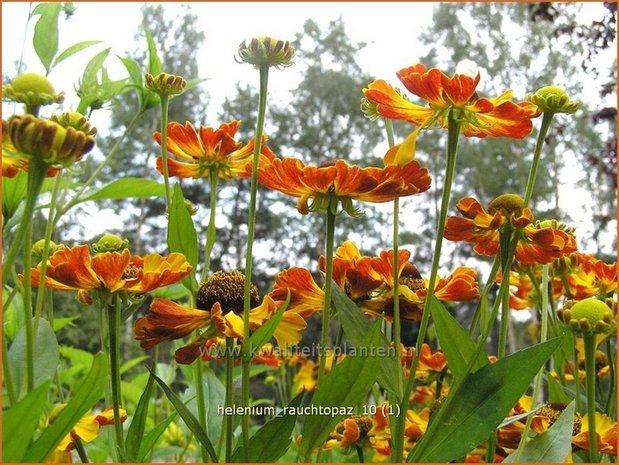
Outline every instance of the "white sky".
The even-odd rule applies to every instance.
[[[292,40],[307,18],[313,18],[322,26],[342,15],[350,39],[368,43],[359,60],[363,68],[371,75],[396,82],[395,71],[416,62],[423,53],[416,39],[421,30],[431,24],[433,2],[217,2],[192,2],[192,9],[198,16],[197,27],[205,32],[205,45],[199,56],[200,77],[209,79],[203,86],[210,96],[206,123],[215,124],[218,110],[225,97],[233,95],[236,81],[256,83],[257,77],[251,66],[236,64],[234,54],[242,40],[253,36],[266,35]],[[105,43],[89,49],[60,64],[49,77],[58,89],[67,92],[66,107],[75,102],[73,85],[88,59],[105,47],[112,47],[112,52],[106,64],[113,78],[125,77],[124,67],[112,58],[114,54],[125,55],[136,48],[134,36],[141,21],[140,2],[105,3],[101,2],[84,3],[76,2],[77,10],[70,20],[66,21],[61,13],[59,52],[74,43],[85,40],[101,40]],[[25,37],[26,49],[23,57],[29,72],[45,72],[32,49],[32,23],[28,33],[23,35],[28,12],[28,2],[2,2],[2,64],[4,69],[19,59]],[[580,235],[587,235],[591,228],[581,212],[592,213],[585,194],[574,189],[573,184],[581,174],[568,170],[563,178],[565,182],[562,207],[575,218],[580,218],[576,225]],[[278,98],[277,89],[289,89],[294,79],[294,67],[282,72],[275,71],[270,74],[270,97]],[[604,9],[601,2],[584,3],[582,20],[601,19]],[[107,115],[101,111],[94,114],[93,123],[100,128],[105,126]],[[168,3],[167,8],[171,11],[175,3]],[[10,109],[3,103],[3,112]],[[517,100],[525,95],[516,95]]]

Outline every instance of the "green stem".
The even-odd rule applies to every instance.
[[[26,339],[26,353],[27,377],[26,381],[27,391],[29,394],[34,388],[34,341],[35,329],[33,324],[32,303],[32,285],[31,281],[32,251],[32,221],[26,220],[27,226],[24,242],[24,290],[23,294],[24,320]]]
[[[502,294],[501,299],[501,319],[500,323],[498,347],[497,355],[497,359],[500,359],[504,357],[506,353],[507,340],[508,334],[508,326],[510,314],[509,301],[510,294],[509,291]],[[509,280],[510,269],[504,270],[503,279]]]
[[[485,327],[487,320],[487,312],[482,312],[484,302],[487,307],[487,301],[489,292],[494,286],[500,265],[500,261],[497,255],[494,261],[485,285],[482,291],[469,327],[469,336],[473,337],[477,325],[481,318],[480,332],[483,332],[481,328]]]
[[[394,210],[393,229],[393,266],[392,270],[393,278],[393,315],[392,338],[396,352],[397,364],[398,369],[396,373],[397,380],[396,381],[397,386],[402,386],[404,375],[402,369],[401,325],[399,290],[399,277],[400,273],[399,264],[399,224],[400,200],[398,196],[394,200],[393,212]],[[395,141],[392,121],[384,118],[388,142],[390,149],[395,145]],[[390,415],[390,421],[391,427],[397,430],[398,426],[396,424],[399,420],[394,408]],[[389,403],[393,405],[399,400],[393,395]]]
[[[203,380],[202,361],[199,357],[194,363],[194,376],[195,380],[198,410],[198,419],[202,427],[207,431],[206,413],[205,404],[205,397]],[[201,453],[202,463],[210,462],[208,453],[205,447],[201,446]]]
[[[585,362],[586,378],[587,414],[588,419],[589,451],[589,462],[594,463],[599,461],[597,446],[596,421],[595,413],[596,413],[595,381],[596,377],[595,360],[596,342],[596,337],[594,333],[584,335]]]
[[[605,411],[611,418],[616,419],[616,409],[614,403],[616,403],[616,375],[615,360],[616,352],[613,352],[611,343],[610,339],[611,338],[607,339],[605,344],[607,357],[609,364],[609,380],[610,384],[608,394]]]
[[[167,159],[167,132],[168,110],[168,96],[164,94],[160,96],[161,118],[161,145],[162,167],[164,180],[166,199],[166,210],[169,215],[171,204],[169,182],[169,177]]]
[[[443,190],[435,244],[432,268],[423,310],[415,351],[416,355],[412,362],[409,378],[406,383],[401,404],[401,414],[398,418],[397,429],[391,437],[397,439],[393,443],[392,461],[401,462],[403,458],[404,426],[409,403],[409,399],[415,383],[415,375],[418,364],[419,357],[429,324],[430,312],[430,303],[434,296],[434,290],[436,283],[447,213],[449,207],[450,197],[456,162],[458,141],[461,123],[453,118],[451,111],[449,115],[448,130],[447,157]]]
[[[542,269],[542,282],[541,305],[542,323],[541,328],[540,343],[546,342],[548,336],[549,308],[548,310],[549,300],[548,292],[549,272],[549,265],[545,264]],[[515,453],[513,462],[517,463],[527,440],[531,426],[533,415],[529,415],[527,418],[524,430],[522,434],[521,439]],[[542,367],[536,377],[532,398],[534,404],[536,403],[541,390],[544,373],[544,367]]]
[[[241,391],[241,404],[243,408],[249,406],[249,388],[250,378],[249,373],[251,358],[247,352],[249,348],[249,315],[251,308],[251,301],[250,297],[252,282],[253,248],[255,229],[257,194],[257,180],[258,168],[262,144],[263,132],[266,110],[269,65],[261,65],[259,70],[260,78],[260,84],[257,121],[255,135],[252,168],[248,222],[248,230],[245,271],[243,320],[244,326]],[[243,415],[241,421],[243,442],[246,460],[248,460],[249,442],[249,416]]]
[[[106,156],[104,160],[95,170],[85,183],[80,187],[72,198],[68,201],[64,207],[59,207],[54,220],[54,225],[58,223],[59,219],[63,215],[74,206],[80,202],[80,199],[85,190],[95,181],[103,169],[110,163],[117,151],[133,128],[142,114],[138,112],[130,122],[121,136],[114,144]]]
[[[45,286],[44,286],[47,268],[47,263],[50,251],[50,245],[51,239],[54,229],[54,222],[53,220],[62,178],[62,174],[59,174],[56,178],[53,187],[45,232],[43,249],[40,268],[40,281],[38,286],[36,302],[34,314],[34,330],[36,334],[38,328],[38,324],[42,311],[45,292]]]
[[[326,365],[328,354],[327,348],[329,344],[329,331],[331,308],[332,278],[333,274],[333,257],[335,224],[335,208],[337,208],[337,198],[334,202],[330,200],[326,215],[326,235],[325,245],[326,252],[325,254],[326,260],[324,294],[324,305],[322,317],[321,340],[318,380],[319,385],[325,375]]]
[[[4,258],[2,269],[2,281],[3,289],[8,281],[15,260],[26,238],[28,229],[31,225],[34,214],[35,207],[45,176],[48,166],[37,158],[33,158],[29,164],[26,201],[22,219],[14,235],[14,239],[11,244]],[[25,251],[30,254],[31,250]]]
[[[233,406],[233,380],[234,358],[234,339],[226,336],[226,352],[225,356],[226,376],[226,380],[225,402],[226,410]],[[233,416],[229,415],[224,416],[225,422],[225,462],[229,463],[231,459],[233,440]]]
[[[87,453],[81,440],[79,437],[73,436],[72,439],[75,446],[75,449],[78,454],[79,458],[80,456],[81,463],[89,463],[89,459],[88,458]]]
[[[218,177],[216,170],[211,169],[209,173],[210,187],[210,204],[209,221],[207,229],[207,234],[205,248],[204,268],[202,274],[201,281],[205,281],[210,268],[212,250],[216,239],[216,226],[215,222],[217,197]]]
[[[574,386],[576,406],[576,411],[580,413],[582,412],[581,401],[581,390],[579,374],[579,365],[578,352],[576,348],[576,343],[575,336],[573,336],[574,349],[572,354],[573,358],[573,367]]]
[[[121,319],[121,300],[119,296],[113,296],[113,305],[108,305],[109,352],[112,401],[114,417],[115,441],[115,445],[119,452],[121,460],[125,457],[124,448],[124,440],[123,429],[120,417],[120,405],[122,401],[120,373],[120,341]]]
[[[524,200],[524,207],[528,206],[532,196],[541,155],[542,148],[550,126],[554,113],[550,112],[545,112],[543,115],[542,122],[535,147],[533,159],[528,178]]]

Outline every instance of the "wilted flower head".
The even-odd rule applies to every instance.
[[[289,41],[283,41],[267,36],[260,36],[241,43],[238,50],[238,57],[234,57],[238,63],[248,63],[254,65],[255,69],[263,66],[274,67],[281,69],[293,65],[292,61],[295,51]]]
[[[55,122],[30,115],[12,115],[7,123],[10,144],[27,159],[36,158],[48,165],[60,165],[67,167],[78,161],[94,147],[95,142],[93,137],[71,127],[66,128]],[[3,135],[3,146],[5,145]]]

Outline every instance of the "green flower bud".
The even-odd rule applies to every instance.
[[[2,90],[3,98],[9,100],[16,102],[23,103],[30,106],[35,106],[48,105],[54,103],[62,103],[64,100],[64,92],[56,93],[51,83],[46,77],[33,73],[24,73],[14,79],[11,83],[3,85]]]
[[[503,194],[494,199],[488,206],[488,213],[493,214],[499,212],[506,216],[519,215],[524,207],[524,202],[523,198],[516,194],[511,194]]]
[[[238,56],[234,59],[239,63],[247,63],[252,64],[256,68],[263,66],[274,67],[281,69],[293,65],[292,61],[295,51],[294,47],[292,47],[289,41],[278,40],[267,36],[262,36],[248,40],[250,42],[244,41],[239,45]]]
[[[161,73],[156,76],[147,73],[145,76],[146,87],[161,96],[168,95],[166,96],[178,95],[182,93],[188,83],[182,77],[166,73]]]
[[[77,112],[69,111],[59,114],[53,114],[49,119],[55,122],[66,128],[70,127],[89,136],[95,136],[98,130],[93,126],[91,126],[89,120],[85,116]]]
[[[121,251],[128,248],[129,243],[127,239],[123,239],[114,234],[108,233],[101,237],[97,243],[91,245],[91,248],[94,253],[117,252]]]
[[[8,122],[8,126],[11,143],[16,150],[31,158],[38,158],[49,165],[59,164],[67,167],[79,160],[94,147],[94,137],[77,131],[71,127],[66,128],[55,122],[30,115],[23,116],[13,115]]]
[[[529,94],[526,98],[526,100],[538,106],[543,112],[560,113],[574,113],[578,108],[581,102],[577,101],[571,101],[566,91],[558,86],[551,85],[540,88],[533,95]]]
[[[589,298],[576,302],[572,301],[568,301],[561,315],[563,320],[577,333],[584,334],[598,333],[602,334],[612,332],[616,327],[613,311],[606,303],[594,298]]]
[[[46,240],[42,239],[33,244],[32,249],[32,257],[36,260],[41,260],[43,256],[45,241]],[[62,246],[57,244],[50,240],[49,245],[49,257]]]

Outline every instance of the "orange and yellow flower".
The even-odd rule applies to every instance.
[[[495,137],[524,138],[532,132],[531,119],[541,114],[538,107],[530,102],[515,103],[511,101],[512,91],[507,91],[495,98],[480,98],[475,90],[481,78],[478,73],[475,77],[464,74],[455,74],[449,77],[437,68],[427,69],[423,64],[416,64],[396,72],[397,76],[409,91],[427,102],[428,106],[416,104],[409,101],[399,92],[383,80],[376,80],[363,90],[365,97],[375,106],[378,114],[386,118],[406,121],[418,127],[401,146],[408,146],[407,154],[396,150],[387,153],[385,164],[401,164],[410,161],[414,155],[415,140],[421,130],[436,125],[447,128],[449,114],[461,122],[461,130],[466,137]]]
[[[617,263],[607,263],[590,255],[577,252],[570,256],[570,264],[567,276],[567,282],[571,297],[576,300],[581,300],[598,295],[603,296],[610,295],[617,290]]]
[[[199,329],[204,329],[201,335],[191,342],[176,351],[176,359],[178,363],[189,364],[199,357],[208,353],[208,349],[213,343],[212,338],[218,336],[235,338],[242,342],[243,336],[243,319],[233,311],[224,312],[219,302],[215,302],[210,310],[204,310],[186,307],[166,299],[154,299],[148,314],[136,320],[134,327],[135,336],[144,350],[149,349],[160,343],[184,337]],[[301,338],[301,332],[306,326],[305,320],[299,315],[293,312],[285,311],[281,321],[275,331],[274,336],[280,347],[288,347],[297,344]],[[275,302],[268,294],[260,304],[250,310],[250,330],[256,330],[271,318],[283,302]]]
[[[354,244],[348,241],[337,249],[334,259],[334,280],[347,295],[359,304],[365,313],[371,316],[382,316],[389,320],[393,318],[393,250],[381,251],[378,257],[362,256]],[[284,299],[289,290],[291,297],[289,309],[306,317],[324,309],[324,292],[316,283],[309,270],[296,267],[278,273],[272,294],[274,299]],[[402,248],[399,252],[399,264],[400,302],[403,319],[420,319],[424,299],[427,294],[427,282],[421,276],[414,265],[409,262],[410,252]],[[435,294],[438,299],[445,301],[462,301],[477,298],[479,293],[475,270],[460,266],[451,276],[437,280]],[[321,270],[324,271],[325,259],[321,257],[320,262]]]
[[[510,270],[510,290],[509,307],[515,310],[522,310],[535,307],[541,303],[540,297],[535,289],[535,286],[528,273]],[[552,298],[556,300],[560,298],[564,293],[563,286],[561,279],[553,276],[551,280],[552,288]],[[538,283],[541,283],[541,272],[535,268],[530,270],[536,278]],[[500,284],[502,280],[502,273],[500,270],[495,281]]]
[[[262,165],[258,173],[258,180],[262,185],[299,199],[296,206],[300,213],[307,214],[311,211],[331,209],[334,214],[339,202],[343,209],[353,217],[360,213],[352,207],[352,200],[380,203],[390,201],[398,197],[409,196],[430,189],[431,179],[427,170],[414,161],[402,166],[388,166],[383,168],[351,166],[341,159],[324,166],[306,166],[301,160],[294,158],[275,159]]]
[[[156,254],[149,254],[142,257],[131,255],[127,248],[120,251],[91,254],[88,244],[72,247],[60,247],[48,260],[45,279],[45,287],[61,290],[78,290],[78,299],[88,305],[93,301],[89,293],[93,291],[118,292],[125,292],[133,294],[144,294],[179,281],[190,273],[192,267],[181,253],[172,253],[166,257]],[[32,269],[31,277],[33,285],[39,285],[41,263],[37,269]]]
[[[97,414],[88,414],[82,417],[72,429],[69,434],[66,435],[47,459],[47,463],[71,463],[71,450],[75,449],[75,440],[78,439],[84,443],[88,443],[97,438],[101,427],[114,424],[114,416],[113,409],[110,408]],[[51,425],[67,404],[59,404],[51,411],[48,421]],[[127,414],[124,409],[120,409],[120,421],[123,422],[127,419]]]
[[[183,125],[177,122],[168,123],[167,151],[177,158],[167,158],[168,175],[182,178],[199,178],[208,177],[210,172],[214,170],[219,178],[226,180],[236,177],[250,177],[254,148],[254,139],[245,145],[233,139],[241,122],[234,120],[223,124],[216,129],[202,125],[197,132],[191,123],[187,122]],[[266,145],[262,144],[260,155],[261,159],[270,160],[275,156]],[[163,174],[163,162],[162,157],[158,157],[156,163],[157,170]],[[161,132],[155,132],[153,138],[161,145]]]
[[[520,238],[515,251],[515,261],[524,266],[550,263],[576,251],[576,241],[573,235],[551,225],[547,226],[542,223],[532,224],[533,216],[530,209],[510,205],[506,208],[500,205],[495,208],[490,208],[488,213],[475,198],[466,197],[459,200],[456,207],[464,217],[449,217],[446,222],[444,237],[452,241],[465,241],[474,245],[474,251],[480,255],[493,256],[499,253],[500,231],[508,222],[514,230],[519,230]],[[507,194],[496,199],[493,203],[502,197],[518,197],[511,194]]]
[[[612,420],[609,416],[596,411],[595,420],[597,441],[597,447],[599,452],[617,457],[617,443],[618,433],[617,422]],[[589,423],[588,416],[584,416],[582,422],[582,427],[579,433],[572,438],[573,445],[585,450],[589,450]]]

